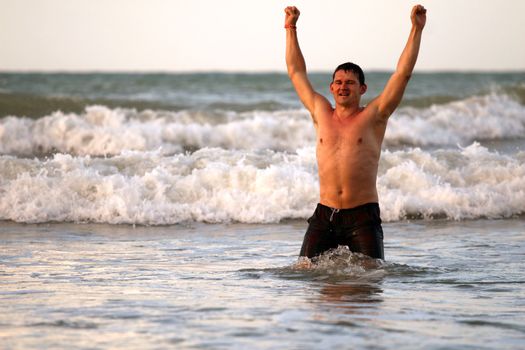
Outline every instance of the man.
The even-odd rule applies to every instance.
[[[360,99],[367,89],[361,68],[353,63],[343,64],[336,68],[330,88],[335,101],[335,109],[325,97],[314,91],[308,79],[305,62],[299,46],[296,27],[300,12],[295,6],[285,8],[286,48],[286,60],[289,77],[301,101],[311,114],[317,135],[317,157],[320,187],[320,201],[312,217],[308,220],[309,226],[305,235],[300,255],[311,258],[340,245],[347,245],[351,251],[365,254],[374,258],[384,259],[382,231],[376,182],[381,146],[389,117],[399,104],[411,75],[417,59],[423,29],[426,22],[426,9],[419,4],[412,8],[411,16],[412,28],[406,45],[399,59],[396,71],[391,76],[382,93],[365,106],[360,106]]]

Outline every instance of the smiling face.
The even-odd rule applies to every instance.
[[[365,93],[367,88],[366,84],[360,84],[358,77],[353,71],[347,70],[339,70],[335,72],[333,83],[330,84],[330,89],[334,97],[335,103],[344,106],[350,106],[355,105],[359,106],[361,96]]]

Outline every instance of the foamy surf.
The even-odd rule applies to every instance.
[[[385,138],[386,145],[410,145],[414,146],[443,145],[453,145],[460,144],[465,146],[475,141],[523,138],[525,134],[525,107],[516,100],[505,94],[492,93],[487,95],[474,96],[461,100],[439,105],[433,105],[428,108],[418,108],[408,107],[399,109],[390,119]]]
[[[380,172],[377,183],[379,192],[383,219],[387,221],[393,221],[408,217],[423,218],[445,218],[457,220],[483,218],[505,218],[525,213],[525,152],[520,152],[513,155],[503,155],[474,143],[466,148],[431,151],[413,149],[408,151],[384,152],[381,159]]]
[[[29,159],[6,156],[0,156],[0,219],[31,223],[42,222],[88,222],[122,224],[161,225],[193,221],[215,223],[241,222],[246,223],[275,223],[287,219],[306,219],[311,215],[319,196],[315,148],[300,148],[294,154],[269,150],[248,151],[205,148],[195,152],[166,156],[160,151],[149,152],[127,151],[118,156],[106,158],[57,154],[48,159]],[[500,154],[474,143],[469,147],[434,151],[417,149],[384,152],[380,162],[378,186],[383,221],[395,221],[410,218],[445,218],[457,220],[480,218],[507,218],[525,213],[525,152],[510,155]]]
[[[36,154],[47,154],[55,152],[94,156],[117,155],[127,150],[152,151],[162,148],[163,154],[171,154],[208,147],[219,147],[227,149],[258,149],[293,150],[315,142],[315,135],[308,116],[301,110],[295,110],[271,112],[259,111],[240,113],[233,112],[209,113],[198,111],[169,112],[165,111],[140,111],[119,108],[113,109],[103,106],[90,106],[81,114],[56,112],[51,115],[34,120],[27,118],[7,117],[0,120],[0,154],[10,154],[26,156]]]
[[[0,118],[0,154],[26,156],[56,153],[67,153],[77,155],[106,156],[117,155],[129,150],[142,151],[157,151],[160,147],[165,155],[211,147],[241,150],[270,150],[291,152],[315,144],[315,134],[310,117],[305,109],[269,111],[250,111],[246,112],[185,110],[174,112],[117,108],[113,109],[103,106],[89,106],[81,114],[56,112],[38,119],[31,119],[18,116]],[[384,142],[386,147],[403,145],[414,146],[466,146],[475,141],[522,138],[525,133],[525,107],[508,95],[492,93],[487,95],[469,97],[462,100],[424,108],[402,107],[390,119]]]
[[[347,246],[340,246],[334,249],[331,249],[313,258],[303,257],[299,257],[297,261],[290,268],[295,271],[306,271],[310,273],[315,274],[322,278],[347,277],[383,277],[385,272],[382,266],[386,263],[379,259],[374,259],[360,253],[351,252]]]

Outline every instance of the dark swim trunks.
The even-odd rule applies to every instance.
[[[309,226],[306,232],[300,253],[300,256],[305,256],[311,258],[316,256],[330,249],[337,248],[339,245],[348,246],[350,251],[364,254],[374,258],[379,258],[384,259],[383,240],[383,233],[381,224],[379,204],[375,203],[369,203],[350,209],[336,209],[320,204],[319,203],[312,217],[308,219]]]

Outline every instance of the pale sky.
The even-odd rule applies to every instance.
[[[287,5],[296,5],[301,11],[298,27],[299,40],[310,71],[321,70],[330,71],[338,64],[347,61],[358,63],[366,70],[393,69],[406,41],[410,27],[410,10],[417,1],[397,0],[298,0],[294,1],[272,0],[0,0],[0,71],[154,71],[169,72],[192,71],[284,71],[285,31],[283,27],[284,9]],[[525,0],[420,0],[429,11],[416,70],[525,70]]]

